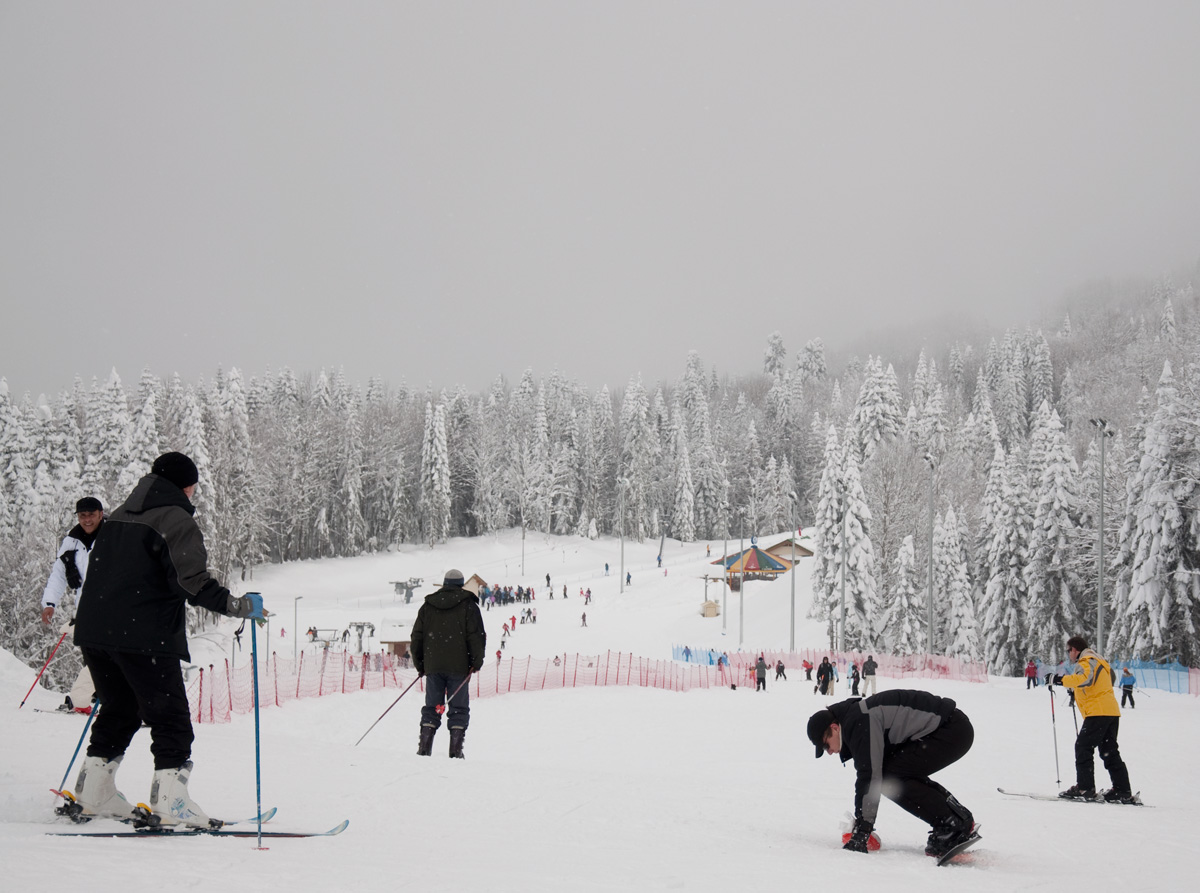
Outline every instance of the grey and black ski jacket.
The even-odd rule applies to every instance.
[[[841,758],[844,763],[853,759],[857,775],[855,787],[855,816],[873,824],[877,816],[886,761],[903,744],[926,737],[949,718],[957,706],[952,699],[938,697],[921,690],[886,690],[865,699],[855,698],[836,703],[828,707],[841,727]]]

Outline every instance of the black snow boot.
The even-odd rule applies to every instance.
[[[423,756],[428,756],[432,754],[433,741],[437,728],[429,725],[422,725],[420,731],[420,736],[417,754]]]
[[[463,748],[465,733],[465,729],[461,728],[450,728],[450,735],[449,756],[452,758],[465,759]]]
[[[1081,800],[1092,800],[1096,799],[1096,792],[1094,788],[1088,787],[1082,787],[1077,784],[1059,793],[1059,797],[1064,799]]]
[[[975,832],[975,823],[972,813],[953,796],[948,794],[946,803],[950,810],[950,814],[934,822],[927,840],[926,855],[940,857],[959,844],[970,838]]]

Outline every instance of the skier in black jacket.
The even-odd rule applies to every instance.
[[[893,689],[865,699],[852,698],[813,713],[806,728],[818,759],[825,753],[838,754],[844,763],[852,759],[856,770],[854,831],[844,848],[867,853],[867,841],[875,824],[881,793],[898,805],[932,826],[925,853],[938,857],[975,835],[973,815],[949,791],[928,777],[961,758],[971,747],[974,735],[970,721],[951,699],[938,697],[924,691]]]
[[[414,668],[425,677],[426,701],[422,711],[418,755],[431,756],[434,736],[441,723],[440,709],[450,695],[447,719],[450,735],[449,756],[464,759],[463,744],[469,721],[469,691],[464,682],[471,673],[479,671],[483,665],[486,646],[486,636],[477,596],[465,588],[462,571],[451,569],[446,572],[442,588],[426,597],[412,628],[410,644]]]
[[[210,819],[191,799],[187,791],[194,737],[180,660],[190,660],[186,635],[186,603],[230,616],[263,618],[262,599],[256,592],[235,598],[209,574],[203,536],[192,515],[195,509],[190,500],[198,479],[198,469],[189,457],[174,451],[160,456],[123,504],[102,525],[92,549],[75,623],[75,642],[82,650],[102,705],[93,724],[87,755],[78,777],[75,796],[85,813],[123,816],[131,813],[130,803],[115,787],[114,776],[129,744],[143,722],[149,725],[155,769],[148,802],[162,824],[209,825]]]

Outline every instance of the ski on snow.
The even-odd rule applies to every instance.
[[[153,814],[147,805],[139,803],[134,810],[135,814],[127,817],[107,815],[103,816],[82,814],[82,809],[71,792],[52,789],[50,791],[66,801],[55,809],[56,815],[67,817],[77,824],[84,824],[94,819],[108,819],[132,826],[140,831],[168,830],[168,826],[161,825],[159,817]],[[272,807],[259,815],[244,819],[234,820],[213,820],[218,823],[211,829],[194,829],[197,830],[218,830],[227,826],[252,823],[267,823],[277,814],[277,807]],[[193,830],[192,826],[169,826],[182,828]]]
[[[1110,802],[1103,799],[1103,795],[1098,793],[1096,797],[1091,799],[1064,798],[1054,794],[1046,794],[1031,792],[1014,791],[998,787],[997,790],[1004,795],[1039,800],[1058,802],[1087,803],[1106,805],[1147,806],[1140,798],[1140,791],[1134,794],[1131,800],[1126,802],[1114,801]]]
[[[133,831],[67,832],[47,832],[48,836],[68,836],[114,838],[166,838],[208,836],[243,838],[256,838],[260,836],[264,838],[306,838],[338,835],[348,828],[349,820],[345,820],[336,826],[324,832],[259,831],[249,829],[229,830],[225,828],[198,828],[186,826],[156,827],[146,827]]]

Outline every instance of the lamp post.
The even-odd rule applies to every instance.
[[[1094,418],[1090,422],[1098,429],[1100,445],[1099,486],[1098,539],[1098,561],[1097,572],[1098,582],[1096,636],[1097,648],[1104,649],[1104,614],[1103,610],[1104,598],[1104,521],[1105,499],[1104,493],[1105,483],[1105,439],[1113,436],[1114,432],[1109,428],[1106,419]]]
[[[839,490],[841,497],[842,524],[841,547],[841,587],[840,610],[840,623],[837,646],[838,652],[845,653],[846,603],[847,549],[847,503],[844,482],[839,482]]]
[[[789,653],[795,653],[795,564],[796,560],[795,551],[795,542],[797,526],[796,507],[796,495],[794,491],[789,494],[792,500],[792,509],[793,531],[791,535],[791,570],[790,615],[790,628]]]
[[[929,551],[928,574],[928,615],[927,638],[927,653],[931,655],[934,653],[934,608],[933,593],[934,571],[934,557],[933,553],[935,501],[934,494],[934,480],[936,468],[936,463],[932,455],[927,452],[923,458],[930,468],[929,491],[929,528],[928,547]]]
[[[294,661],[298,659],[298,610],[297,612],[298,601],[304,597],[302,596],[298,596],[293,599],[294,609],[293,634],[294,644]]]
[[[723,571],[722,604],[721,612],[722,618],[722,635],[727,635],[727,594],[729,587],[728,539],[728,506],[726,506],[724,525],[724,534],[722,555]]]
[[[741,650],[744,639],[744,591],[746,559],[744,554],[745,528],[745,509],[741,508],[739,512],[740,518],[740,552],[741,570],[739,574],[739,637],[738,646]]]
[[[624,556],[624,507],[625,479],[618,479],[619,497],[619,533],[620,539],[619,582],[619,593],[623,594],[625,583]]]

